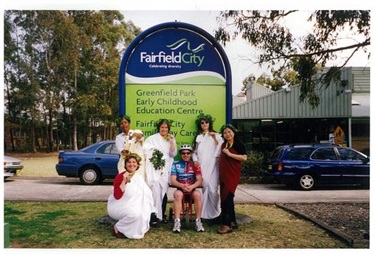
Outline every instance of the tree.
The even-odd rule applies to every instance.
[[[9,10],[4,13],[5,18],[4,25],[4,63],[5,89],[7,97],[6,106],[8,114],[7,125],[13,134],[12,128],[17,128],[20,134],[23,126],[29,127],[33,151],[36,151],[34,143],[36,139],[35,128],[44,125],[39,131],[47,141],[47,151],[59,149],[60,139],[65,143],[73,143],[74,149],[78,150],[78,140],[83,145],[87,144],[86,138],[95,130],[104,127],[103,133],[113,136],[118,108],[118,89],[117,84],[118,70],[123,52],[133,39],[141,32],[132,22],[126,23],[122,14],[117,11],[13,11]],[[106,140],[114,137],[107,136]]]
[[[256,79],[254,75],[251,74],[243,80],[243,86],[241,90],[245,92],[246,94],[246,87],[249,82],[254,82],[252,81],[256,80],[256,83],[264,86],[269,88],[274,91],[280,90],[284,87],[288,87],[293,86],[299,83],[299,81],[297,77],[297,73],[293,70],[289,69],[282,72],[271,71],[271,75],[264,73]]]
[[[80,38],[81,42],[80,49],[80,68],[77,74],[75,93],[71,101],[71,108],[73,108],[74,122],[74,126],[80,126],[80,130],[84,132],[81,142],[85,145],[88,143],[87,136],[92,136],[90,125],[91,126],[99,124],[104,126],[103,134],[103,138],[108,139],[113,138],[110,136],[104,136],[113,132],[106,130],[115,128],[114,124],[118,109],[118,88],[117,84],[118,74],[118,69],[120,65],[121,57],[126,47],[140,32],[139,28],[135,27],[132,23],[127,23],[123,21],[124,17],[119,11],[70,11],[69,13],[73,19],[76,26],[80,28]],[[78,141],[75,139],[75,148]],[[75,127],[75,134],[77,131],[77,127]]]
[[[321,82],[327,87],[334,81],[340,79],[340,71],[355,54],[361,50],[369,55],[368,48],[370,41],[370,10],[313,11],[307,20],[314,23],[314,27],[311,33],[302,38],[296,38],[284,24],[285,19],[297,12],[296,10],[284,11],[279,11],[223,11],[218,18],[221,23],[215,33],[215,38],[225,44],[239,36],[250,43],[249,44],[260,52],[253,62],[260,65],[267,65],[275,69],[275,71],[281,73],[286,69],[292,69],[296,71],[297,77],[301,84],[301,90],[300,101],[307,99],[313,108],[317,107],[320,102],[317,90],[317,85]],[[328,61],[336,59],[338,54],[345,51],[350,52],[349,56],[345,60],[341,65],[329,67],[327,72],[317,76],[319,68],[326,67]],[[349,31],[352,37],[359,38],[359,41],[352,40],[345,45],[338,45],[340,34],[344,31]]]
[[[29,47],[26,34],[19,30],[17,24],[22,18],[18,16],[16,12],[8,11],[4,13],[4,24],[4,79],[6,94],[8,118],[9,120],[7,125],[10,131],[12,150],[15,150],[14,145],[16,141],[14,137],[13,129],[18,129],[18,133],[22,133],[23,126],[29,126],[31,140],[34,141],[35,137],[35,126],[38,119],[37,115],[38,111],[38,98],[40,98],[40,87],[35,77],[35,62],[36,56],[34,55],[32,47]],[[36,152],[35,142],[31,142],[31,149]],[[18,144],[24,141],[18,140]]]

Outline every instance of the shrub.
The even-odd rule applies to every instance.
[[[243,178],[243,183],[244,179],[247,179],[256,178],[252,181],[259,182],[264,182],[265,180],[264,167],[269,154],[268,152],[252,151],[247,154],[247,160],[243,165],[243,166],[241,174],[241,178]]]

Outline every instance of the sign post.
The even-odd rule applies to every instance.
[[[156,133],[156,123],[161,117],[172,121],[171,132],[176,138],[178,145],[185,143],[192,143],[196,133],[195,119],[200,113],[209,114],[216,119],[214,125],[217,131],[223,124],[232,122],[231,72],[229,62],[222,48],[211,35],[196,26],[179,22],[168,22],[153,27],[140,34],[128,47],[123,57],[120,69],[119,80],[119,115],[129,115],[132,119],[132,129],[142,129],[146,137]]]

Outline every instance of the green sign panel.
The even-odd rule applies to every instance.
[[[171,132],[176,138],[178,145],[185,143],[192,143],[196,133],[195,119],[201,113],[210,114],[216,119],[215,126],[219,127],[225,123],[225,103],[225,85],[161,85],[149,85],[127,84],[126,91],[127,114],[132,117],[132,128],[137,129],[141,129],[144,133],[146,137],[156,133],[155,123],[161,118],[173,120],[171,127]]]

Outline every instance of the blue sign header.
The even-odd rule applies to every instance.
[[[200,35],[185,29],[176,28],[172,28],[167,30],[160,30],[149,35],[143,39],[141,44],[131,53],[126,74],[139,78],[146,77],[157,77],[184,73],[196,71],[203,71],[212,72],[220,75],[225,81],[225,69],[223,61],[216,49],[207,39]]]

